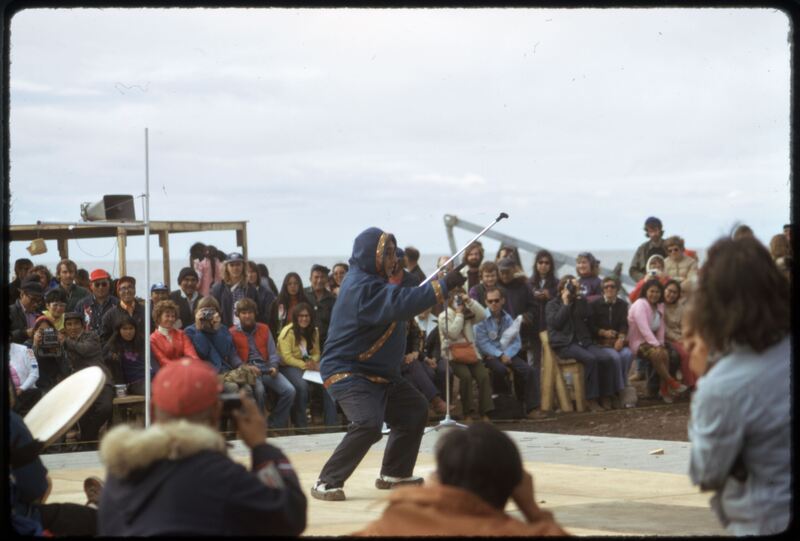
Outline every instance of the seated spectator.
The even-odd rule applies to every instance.
[[[8,287],[9,293],[9,300],[11,304],[15,303],[19,298],[20,294],[20,288],[22,283],[29,274],[33,266],[32,260],[25,258],[20,258],[15,261],[14,268],[14,280],[10,282]]]
[[[189,267],[184,267],[179,272],[178,279],[179,289],[169,294],[169,299],[177,305],[178,309],[178,318],[175,323],[175,329],[183,329],[194,321],[194,315],[197,304],[202,297],[197,290],[198,282],[198,275],[196,271]]]
[[[267,281],[262,281],[260,273],[259,267],[254,261],[247,261],[247,283],[255,289],[256,293],[256,317],[258,322],[270,326],[278,323],[268,320],[272,311],[272,304],[276,301],[276,296],[269,287]]]
[[[8,366],[11,380],[13,384],[14,395],[16,399],[13,407],[14,411],[23,416],[38,402],[42,395],[42,391],[36,387],[39,376],[38,362],[32,349],[20,344],[10,344],[9,361]]]
[[[158,322],[154,315],[155,308],[160,301],[169,300],[169,288],[161,282],[157,282],[151,286],[151,324],[150,326],[151,330],[155,330],[158,326]]]
[[[438,319],[432,313],[430,308],[415,317],[415,321],[422,337],[423,343],[423,362],[434,369],[434,382],[439,392],[440,396],[444,396],[446,392],[446,382],[445,377],[447,373],[446,367],[446,363],[441,353],[441,345],[438,327]],[[451,390],[452,388],[453,374],[451,370],[450,375]]]
[[[484,261],[480,267],[480,283],[469,289],[469,296],[480,304],[485,308],[485,293],[488,288],[495,287],[498,282],[498,271],[496,263],[489,261]]]
[[[618,394],[611,397],[611,400],[601,404],[605,407],[611,406],[615,409],[623,404],[622,392],[627,384],[633,358],[631,351],[626,345],[626,337],[628,333],[628,304],[622,299],[618,297],[619,286],[615,278],[607,277],[602,280],[603,297],[590,302],[591,318],[591,327],[595,335],[595,342],[611,356],[615,367],[614,372],[614,386]]]
[[[542,354],[541,343],[539,334],[547,329],[545,310],[547,302],[557,296],[557,290],[558,280],[555,275],[555,266],[553,258],[550,252],[546,250],[541,250],[535,255],[532,275],[529,284],[532,291],[535,305],[535,315],[534,320],[537,324],[535,328],[531,343],[534,359],[534,366],[540,366]]]
[[[784,234],[779,234],[772,237],[769,246],[770,255],[780,271],[791,281],[792,252],[790,243],[787,236]]]
[[[114,330],[118,325],[120,320],[127,316],[132,317],[137,323],[137,332],[144,336],[145,318],[145,313],[144,304],[136,298],[136,282],[134,278],[130,276],[121,276],[116,283],[116,291],[119,302],[104,315],[102,321],[100,339],[103,343],[107,342]]]
[[[353,535],[362,536],[477,536],[484,537],[507,536],[533,537],[546,536],[566,536],[567,534],[554,520],[551,513],[541,510],[536,503],[532,476],[524,470],[519,452],[513,441],[502,431],[487,423],[476,423],[463,430],[451,429],[444,433],[437,442],[435,448],[436,470],[429,481],[421,486],[397,488],[390,493],[388,505],[381,516]],[[510,497],[525,518],[525,522],[512,517],[503,511]]]
[[[329,289],[334,296],[338,296],[338,293],[345,276],[349,270],[349,266],[345,263],[339,262],[334,265],[331,272],[329,283]]]
[[[480,241],[474,241],[465,251],[462,260],[465,265],[461,270],[462,275],[467,278],[467,283],[464,288],[468,291],[479,284],[481,279],[480,270],[484,255],[484,250]]]
[[[270,276],[269,270],[267,266],[262,263],[258,263],[257,266],[259,270],[260,278],[262,287],[266,287],[277,297],[279,290],[273,279]]]
[[[31,270],[29,274],[30,278],[35,276],[38,280],[42,288],[42,291],[45,291],[54,285],[57,285],[57,283],[54,279],[50,271],[46,265],[35,265]],[[54,280],[56,283],[53,284]]]
[[[689,368],[689,356],[683,343],[682,320],[683,322],[685,301],[682,297],[681,284],[676,280],[670,280],[664,289],[664,301],[665,341],[671,349],[675,351],[680,358],[680,380],[690,389],[694,389],[696,380],[695,376]]]
[[[534,388],[535,382],[538,382],[538,374],[533,374],[533,370],[519,355],[522,345],[518,332],[515,332],[508,345],[504,345],[504,334],[514,325],[514,321],[509,313],[503,309],[507,304],[505,291],[499,287],[486,290],[486,302],[489,307],[485,319],[475,326],[475,344],[492,376],[494,393],[511,393],[506,378],[509,369],[513,372],[517,398],[524,406],[524,410],[528,418],[535,419],[545,415],[537,409],[538,405]]]
[[[276,345],[267,325],[256,321],[257,306],[251,299],[244,298],[237,303],[236,308],[239,324],[230,328],[231,333],[239,358],[244,362],[256,367],[259,371],[258,382],[263,388],[272,392],[278,397],[275,406],[269,414],[269,428],[288,428],[290,410],[294,402],[296,392],[294,387],[284,375],[279,372],[280,360]],[[255,394],[260,411],[265,411],[265,397],[263,392],[257,391]]]
[[[248,283],[248,278],[245,270],[245,260],[239,252],[228,253],[228,258],[224,261],[222,281],[212,287],[211,294],[218,302],[222,324],[226,329],[239,323],[235,312],[235,303],[246,297],[257,303],[258,299],[256,289]]]
[[[503,295],[506,300],[503,309],[514,319],[522,315],[522,321],[520,329],[520,336],[522,348],[519,358],[527,362],[531,352],[539,342],[537,337],[538,323],[535,319],[538,313],[532,290],[524,273],[517,272],[518,268],[513,258],[500,259],[498,266],[499,285],[503,287]],[[537,364],[531,371],[533,391],[533,401],[528,407],[538,407],[540,402],[540,368]],[[535,360],[535,356],[531,353],[531,357]]]
[[[689,425],[690,456],[689,473],[691,481],[703,491],[714,491],[711,506],[728,533],[737,536],[778,534],[789,531],[794,523],[792,458],[793,444],[792,386],[794,374],[790,333],[792,316],[790,285],[773,263],[767,250],[754,237],[735,240],[722,238],[710,246],[693,298],[694,309],[688,315],[688,334],[692,341],[687,346],[698,379],[697,389],[692,398]],[[709,354],[722,357],[710,367]]]
[[[652,279],[657,279],[663,286],[672,278],[664,272],[664,258],[659,255],[654,255],[647,261],[647,276],[639,281],[629,295],[629,301],[632,303],[636,301],[641,295],[642,288],[646,282]]]
[[[32,328],[32,338],[24,344],[31,348],[36,358],[39,371],[39,376],[37,380],[37,388],[41,390],[42,394],[46,393],[71,373],[63,347],[65,334],[56,330],[51,320],[47,316],[41,315],[35,322]],[[45,329],[51,329],[50,335],[45,339]]]
[[[578,282],[581,293],[588,303],[592,302],[603,297],[602,285],[599,276],[599,266],[600,262],[589,252],[582,252],[576,258],[576,270],[578,277]]]
[[[105,383],[99,395],[78,422],[81,440],[85,442],[82,447],[85,450],[95,450],[100,429],[106,422],[110,423],[112,414],[112,401],[114,396],[112,375],[104,362],[101,344],[95,332],[85,330],[82,315],[76,312],[68,312],[64,317],[65,338],[63,346],[69,366],[73,373],[91,366],[96,366],[102,369],[106,377]]]
[[[242,364],[229,329],[223,325],[218,303],[213,296],[202,298],[197,306],[194,323],[184,329],[185,334],[189,337],[196,353],[200,359],[211,364],[218,374],[223,377],[225,392],[238,392],[240,386],[250,393],[254,392],[254,387],[257,376],[248,366],[245,370],[237,370]]]
[[[406,258],[405,257],[406,265],[406,270],[410,273],[414,275],[419,279],[419,283],[422,283],[427,277],[418,264],[420,258],[420,254],[419,250],[412,246],[407,246],[404,250]],[[334,270],[337,268],[334,265]]]
[[[641,357],[645,362],[649,363],[660,379],[660,385],[659,394],[664,402],[672,403],[673,397],[685,391],[687,387],[676,380],[670,373],[669,353],[665,345],[665,331],[663,295],[664,287],[658,279],[651,279],[642,287],[640,298],[631,305],[628,315],[629,337],[630,348],[633,355]]]
[[[85,328],[94,332],[99,336],[102,334],[102,322],[104,315],[119,303],[118,298],[111,294],[111,277],[104,269],[95,269],[91,272],[89,287],[91,294],[83,298],[76,306],[75,311],[84,315]]]
[[[67,302],[67,297],[63,289],[58,288],[54,288],[47,291],[44,296],[44,301],[46,309],[41,313],[52,321],[55,328],[61,332],[64,328],[64,314],[66,310]]]
[[[178,310],[174,302],[167,300],[162,300],[154,307],[154,318],[157,322],[157,326],[150,336],[150,345],[153,356],[160,367],[187,357],[200,360],[191,340],[182,330],[174,328]]]
[[[647,218],[644,225],[645,235],[649,240],[639,246],[636,251],[629,267],[629,274],[632,279],[637,282],[645,278],[648,270],[647,264],[653,255],[667,256],[663,241],[663,226],[660,219],[651,216]]]
[[[320,354],[319,332],[314,323],[313,309],[308,303],[302,302],[292,309],[290,323],[281,330],[278,342],[278,346],[282,362],[279,370],[294,386],[296,393],[291,415],[293,425],[297,428],[307,428],[307,418],[306,413],[308,404],[309,382],[302,377],[306,370],[319,371]],[[323,413],[325,426],[334,426],[338,424],[336,405],[327,391],[323,389]]]
[[[461,399],[463,420],[474,421],[476,414],[473,395],[473,380],[478,385],[478,414],[482,420],[488,420],[488,413],[495,409],[492,397],[492,386],[488,368],[480,361],[481,353],[476,341],[475,325],[486,319],[486,313],[483,307],[475,300],[463,294],[463,287],[458,287],[449,292],[447,311],[442,311],[438,318],[438,326],[441,344],[449,352],[450,366],[459,383],[459,392]],[[451,349],[452,344],[470,344],[474,350],[476,362],[466,363],[454,356]]]
[[[607,409],[597,401],[599,399],[607,403],[620,389],[616,388],[615,375],[617,368],[609,352],[593,343],[591,328],[591,313],[588,303],[580,294],[578,282],[572,275],[566,275],[560,279],[557,289],[558,295],[546,304],[546,315],[550,347],[562,359],[574,359],[584,367],[585,390],[587,405],[591,411],[603,411]]]
[[[20,290],[20,297],[15,303],[9,306],[9,338],[11,342],[22,344],[33,337],[33,327],[36,320],[42,315],[39,309],[43,299],[43,288],[36,279],[30,278],[22,282]]]
[[[327,288],[328,275],[330,271],[327,267],[316,264],[312,266],[310,276],[311,286],[304,290],[305,296],[314,310],[315,314],[314,320],[319,331],[321,348],[323,352],[333,308],[336,298]]]
[[[154,378],[152,392],[153,424],[143,430],[124,425],[113,428],[102,441],[100,457],[107,469],[107,481],[100,500],[97,527],[100,536],[265,536],[298,536],[306,527],[306,498],[288,458],[279,450],[266,442],[266,422],[254,402],[242,394],[242,407],[232,413],[239,437],[251,451],[251,472],[227,456],[225,438],[214,428],[220,424],[222,408],[218,378],[208,364],[192,360],[185,360],[165,366]]]
[[[56,273],[58,281],[58,286],[62,288],[66,295],[66,311],[74,312],[79,301],[90,294],[88,290],[80,286],[75,283],[75,278],[77,271],[77,267],[75,263],[68,259],[62,259],[58,264],[56,268]]]
[[[425,357],[425,343],[422,337],[422,333],[417,325],[415,319],[407,321],[406,332],[406,347],[400,371],[401,375],[426,398],[434,415],[444,415],[447,411],[447,405],[441,397],[440,392],[435,383],[436,361]]]
[[[201,242],[197,242],[190,247],[190,265],[196,272],[198,276],[198,290],[201,296],[206,297],[210,295],[212,286],[221,282],[223,274],[223,263],[218,250],[213,246],[207,246]]]
[[[668,256],[664,262],[664,274],[673,280],[678,282],[685,296],[689,296],[696,282],[698,265],[697,260],[687,254],[683,238],[676,236],[671,236],[664,241],[664,245],[667,252]]]
[[[272,332],[280,332],[284,326],[291,322],[291,315],[292,311],[297,304],[302,303],[311,304],[305,294],[302,281],[298,273],[294,272],[290,272],[285,276],[276,302],[273,307],[274,312],[273,317],[277,318],[279,328]]]
[[[119,319],[112,335],[103,347],[103,358],[113,376],[114,384],[123,384],[127,386],[127,392],[132,395],[145,395],[145,346],[143,334],[137,330],[136,322],[132,317],[128,316]],[[151,377],[158,371],[159,364],[154,355],[151,361]]]

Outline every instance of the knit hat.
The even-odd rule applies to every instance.
[[[188,416],[206,410],[217,402],[219,394],[222,390],[222,386],[216,373],[208,363],[183,356],[180,360],[168,363],[159,370],[152,382],[152,402],[155,407],[173,416]]]
[[[188,276],[194,277],[195,279],[199,280],[199,276],[195,270],[189,267],[185,267],[180,270],[178,277],[178,283]]]
[[[513,270],[516,266],[514,260],[508,257],[506,257],[501,259],[497,262],[497,266],[500,271],[509,270]]]
[[[110,281],[110,276],[105,270],[101,269],[94,269],[90,274],[90,282],[103,279],[109,279]]]

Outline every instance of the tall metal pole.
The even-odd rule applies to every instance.
[[[149,211],[149,149],[148,128],[146,127],[144,131],[145,139],[145,183],[144,206],[144,227],[145,249],[145,280],[144,297],[145,313],[144,318],[145,338],[145,426],[149,427],[151,421],[150,416],[151,383],[150,378],[151,362],[150,337],[151,331],[150,326],[151,314],[149,288],[150,282],[150,234]]]

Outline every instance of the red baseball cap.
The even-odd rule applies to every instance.
[[[200,412],[210,407],[217,402],[219,394],[222,390],[222,385],[215,370],[206,362],[186,357],[169,363],[158,371],[152,383],[152,405],[169,414],[175,416],[185,416]]]
[[[94,269],[90,274],[90,282],[103,279],[110,279],[110,275],[106,271],[102,269]]]

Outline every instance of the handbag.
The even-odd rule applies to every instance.
[[[463,364],[476,364],[479,360],[473,344],[467,341],[468,342],[454,343],[449,345],[450,357],[453,362]]]

